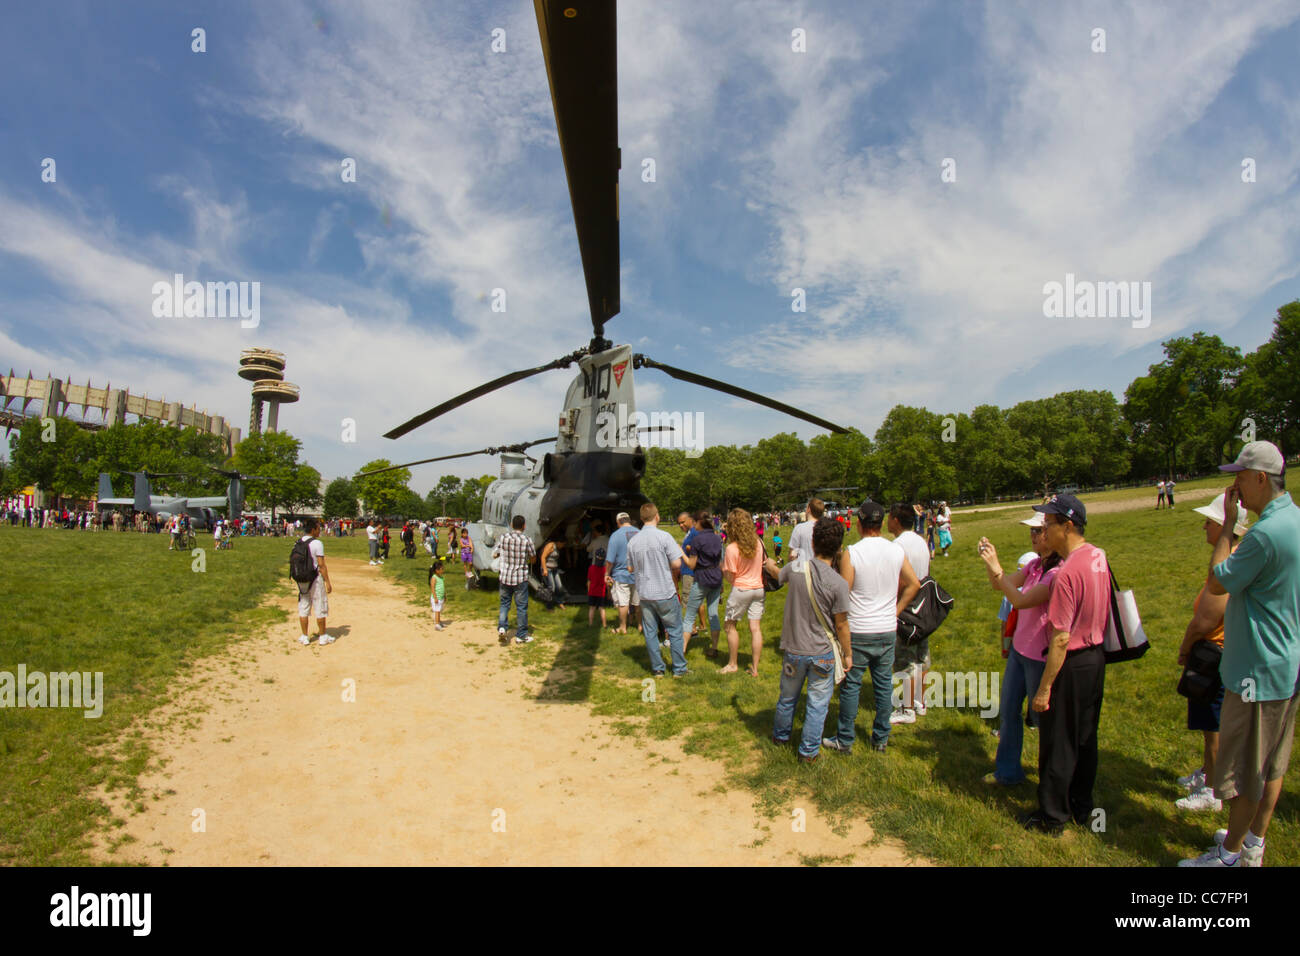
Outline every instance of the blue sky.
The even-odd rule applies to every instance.
[[[1162,339],[1204,329],[1248,350],[1267,338],[1276,306],[1300,296],[1300,11],[1294,2],[1170,4],[625,2],[619,5],[622,307],[606,333],[659,359],[753,388],[871,433],[894,402],[945,412],[1015,402],[1073,388],[1122,388],[1159,358]],[[280,348],[304,398],[280,417],[326,477],[349,473],[375,456],[408,461],[552,432],[568,378],[550,372],[470,405],[394,443],[381,432],[484,379],[555,358],[587,342],[586,298],[532,5],[527,2],[267,3],[54,3],[9,9],[0,49],[0,365],[179,398],[247,425],[248,389],[233,373],[242,347]],[[640,408],[705,412],[705,441],[746,443],[785,429],[812,438],[813,426],[645,371],[636,380]],[[1082,279],[1152,282],[1152,323],[1043,317],[1043,285],[1070,272]],[[198,281],[260,281],[261,326],[244,330],[232,319],[153,317],[151,285],[178,272]],[[495,461],[479,457],[445,469],[463,475],[495,471]],[[421,468],[411,484],[423,492],[443,471]],[[341,419],[356,419],[358,442],[342,443]],[[490,311],[492,289],[507,290],[507,313]],[[790,311],[794,287],[807,290],[807,313]],[[342,158],[356,159],[357,182],[341,182]],[[191,52],[192,28],[205,28],[207,52]],[[1256,160],[1257,182],[1241,182],[1242,158]],[[57,182],[40,181],[44,157],[56,159]],[[491,52],[492,29],[506,30],[506,52]],[[941,182],[941,162],[956,160],[956,182]],[[656,182],[641,181],[644,157],[656,160]],[[806,53],[790,49],[793,29],[806,31]],[[1106,52],[1092,52],[1096,27],[1106,29]]]

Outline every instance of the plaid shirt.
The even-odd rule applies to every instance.
[[[499,576],[500,584],[508,586],[517,585],[527,578],[527,569],[536,554],[534,545],[529,537],[521,532],[512,530],[507,532],[499,538],[494,553],[501,555],[501,570]]]

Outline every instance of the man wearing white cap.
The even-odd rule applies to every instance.
[[[1285,459],[1271,442],[1248,442],[1234,463],[1219,468],[1237,473],[1233,484],[1225,492],[1224,521],[1215,545],[1207,587],[1210,594],[1230,595],[1224,614],[1224,651],[1220,667],[1225,693],[1213,787],[1217,797],[1230,803],[1229,826],[1215,846],[1199,857],[1181,861],[1179,865],[1215,867],[1262,864],[1265,837],[1291,756],[1298,697],[1296,691],[1300,665],[1300,512],[1285,489]],[[1238,516],[1239,502],[1260,516],[1233,552],[1230,539]]]
[[[1190,794],[1176,801],[1179,809],[1221,811],[1221,800],[1215,795],[1212,785],[1218,748],[1221,711],[1224,693],[1221,685],[1216,698],[1208,703],[1187,699],[1187,729],[1203,733],[1203,760],[1200,768],[1177,780]],[[1228,597],[1210,593],[1207,584],[1202,587],[1193,604],[1193,617],[1187,627],[1179,652],[1178,663],[1185,664],[1194,646],[1201,641],[1209,641],[1222,651],[1224,636],[1223,619]],[[1224,493],[1208,504],[1193,510],[1205,516],[1204,529],[1208,545],[1215,546],[1224,521]],[[1240,516],[1232,532],[1234,544],[1248,529]]]

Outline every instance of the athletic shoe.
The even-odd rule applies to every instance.
[[[886,752],[887,744],[886,742],[882,742],[878,743],[873,743],[873,751],[877,752],[882,753]]]
[[[443,630],[445,626],[441,623],[437,623],[439,624],[436,624],[436,629],[439,630]]]
[[[851,746],[847,746],[840,743],[837,738],[823,738],[822,743],[822,747],[836,753],[843,755],[848,755],[851,751]]]
[[[1021,778],[1020,780],[1012,782],[1005,781],[998,778],[995,772],[991,772],[982,777],[983,783],[993,786],[1009,787],[1017,786],[1026,782],[1026,778]]]
[[[928,709],[922,701],[915,704],[913,709],[917,717],[922,717],[927,715]]]
[[[310,636],[303,634],[299,639],[299,643],[303,645],[310,645]]]
[[[894,710],[890,717],[890,724],[912,724],[916,722],[916,714],[912,709],[908,708]]]
[[[1215,797],[1212,787],[1204,787],[1194,790],[1189,796],[1176,800],[1176,806],[1181,809],[1197,811],[1210,810],[1217,812],[1222,809],[1222,801]]]
[[[1042,833],[1055,837],[1061,836],[1064,831],[1064,824],[1049,822],[1040,812],[1036,811],[1021,818],[1020,822],[1024,829]]]
[[[374,566],[378,564],[377,563],[376,561],[371,560],[369,563],[370,566]]]
[[[678,678],[686,676],[692,672],[688,668],[680,672],[674,671],[672,675],[674,678]]]
[[[665,670],[661,669],[659,670],[652,670],[652,676],[656,677],[660,677],[665,675]]]
[[[1177,865],[1181,867],[1235,867],[1244,864],[1244,853],[1236,860],[1231,862],[1224,860],[1221,853],[1222,847],[1221,843],[1217,843],[1204,853],[1197,857],[1180,860]]]
[[[1181,786],[1190,791],[1198,790],[1205,786],[1206,780],[1204,772],[1204,768],[1199,768],[1190,773],[1177,779],[1177,783]]]
[[[534,639],[531,634],[528,634],[523,637],[515,637],[515,644],[525,644],[532,643]]]
[[[821,754],[815,754],[811,756],[799,755],[799,762],[805,764],[811,764],[816,762]]]
[[[1248,867],[1262,867],[1262,861],[1266,844],[1262,842],[1259,846],[1251,847],[1243,843],[1240,860],[1241,865]],[[1214,835],[1214,840],[1217,845],[1221,845],[1226,837],[1227,829],[1218,829]]]
[[[507,645],[510,641],[505,628],[498,628],[498,635],[499,643],[503,646]]]
[[[326,634],[320,636],[319,643],[321,646],[331,644],[337,639],[334,636]]]

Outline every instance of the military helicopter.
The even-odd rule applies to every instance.
[[[511,372],[445,401],[385,433],[392,440],[495,390],[547,371],[578,366],[579,372],[567,389],[554,438],[427,459],[394,468],[479,454],[500,454],[500,476],[485,493],[481,521],[468,524],[478,571],[493,570],[492,548],[517,515],[525,518],[525,530],[539,551],[548,539],[575,544],[586,527],[600,521],[606,532],[614,530],[616,513],[626,511],[634,518],[645,498],[639,487],[647,462],[639,433],[649,430],[635,410],[633,370],[658,369],[674,378],[761,404],[840,434],[848,429],[770,397],[658,361],[605,338],[604,324],[620,312],[619,216],[618,187],[621,153],[617,140],[616,7],[614,0],[535,0],[536,14],[574,216],[594,336],[585,346],[538,367]],[[557,447],[537,460],[525,454],[527,448],[554,440]],[[569,593],[586,595],[575,576],[586,572],[578,567]]]

